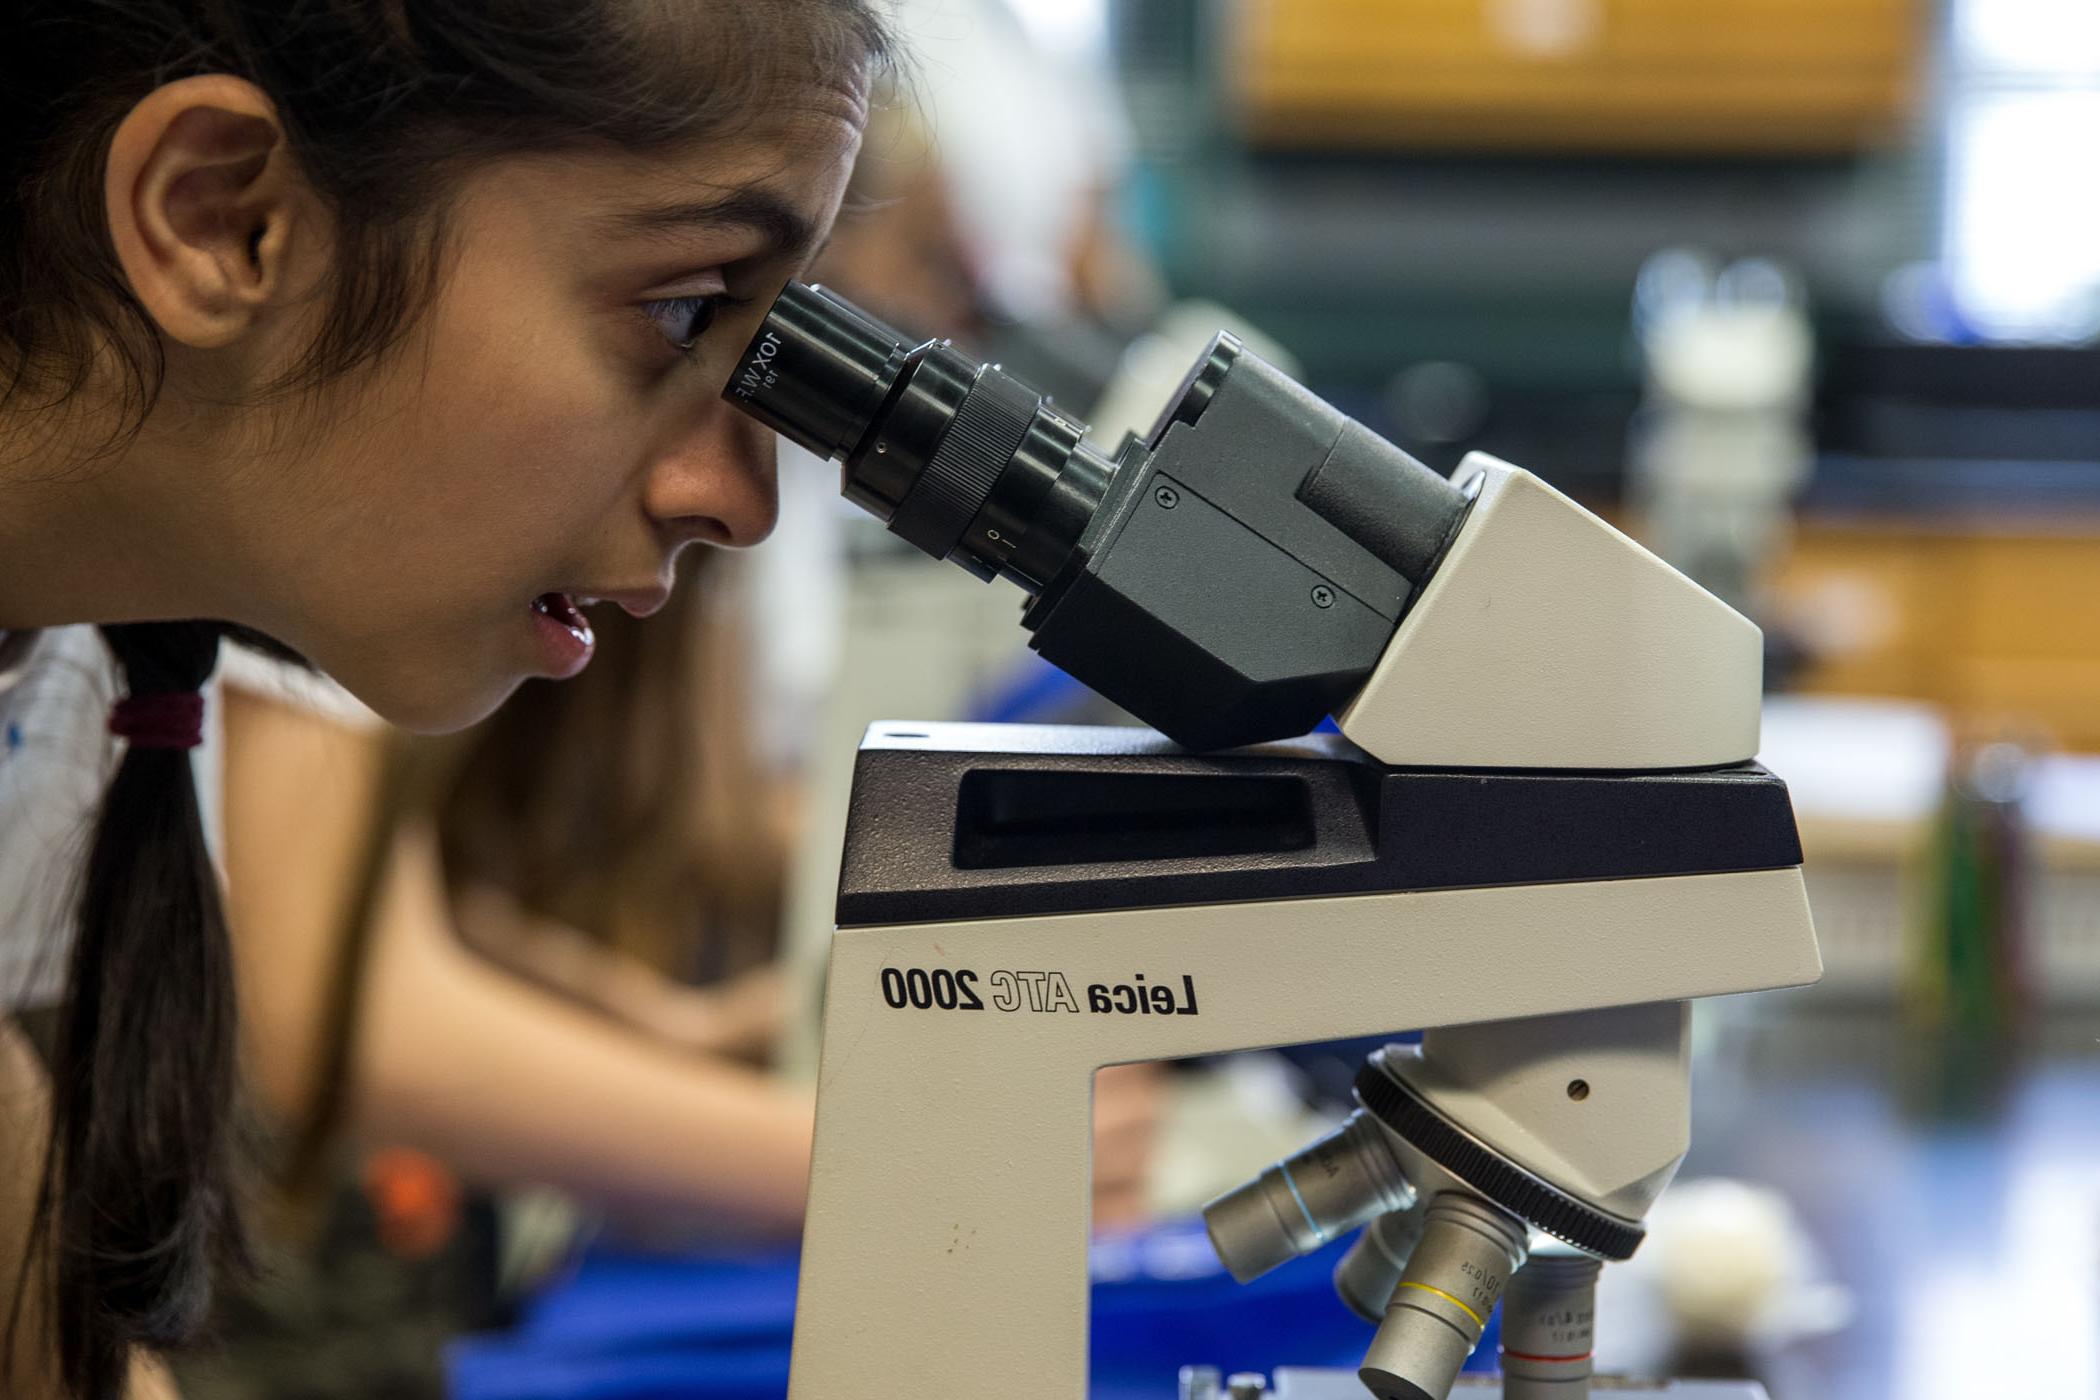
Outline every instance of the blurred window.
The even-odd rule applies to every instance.
[[[2093,0],[1953,0],[1948,69],[1948,128],[1945,260],[1951,288],[1965,322],[1985,339],[2040,342],[2081,341],[2100,333],[2100,181],[2094,178],[2095,151],[2100,151],[2100,4]]]
[[[1108,0],[1009,0],[1010,7],[1040,46],[1066,60],[1102,69],[1108,62]]]

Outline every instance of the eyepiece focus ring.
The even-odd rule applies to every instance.
[[[891,530],[936,558],[946,558],[955,548],[1017,450],[1041,404],[1040,396],[995,366],[987,366],[979,376],[917,482],[897,506],[890,523]]]

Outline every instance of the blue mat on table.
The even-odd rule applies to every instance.
[[[781,1400],[786,1390],[796,1271],[794,1253],[702,1257],[641,1254],[598,1248],[533,1303],[516,1330],[461,1340],[448,1353],[453,1400]],[[1328,1279],[1344,1246],[1339,1242],[1242,1287],[1218,1267],[1199,1223],[1182,1223],[1096,1241],[1093,1254],[1091,1400],[1172,1400],[1178,1367],[1193,1363],[1265,1371],[1281,1364],[1357,1366],[1372,1331],[1337,1302]],[[988,1392],[1026,1393],[1025,1377],[988,1378]],[[1495,1355],[1490,1334],[1475,1360]]]

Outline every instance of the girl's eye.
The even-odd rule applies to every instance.
[[[743,300],[720,293],[653,300],[643,303],[642,309],[668,341],[681,352],[690,352],[710,326],[719,308],[725,304],[742,305]]]

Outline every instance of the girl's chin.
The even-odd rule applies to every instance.
[[[532,608],[519,606],[507,625],[483,620],[476,625],[448,628],[428,625],[382,637],[357,637],[354,645],[337,648],[317,644],[308,654],[316,665],[389,724],[413,734],[434,735],[457,731],[486,719],[527,679],[542,676],[562,678],[578,673],[591,658],[590,638],[576,636],[572,629]]]
[[[405,675],[370,677],[370,684],[360,685],[351,677],[337,677],[353,695],[393,727],[418,735],[441,735],[467,728],[488,717],[528,677],[521,671],[473,676],[463,667]]]

